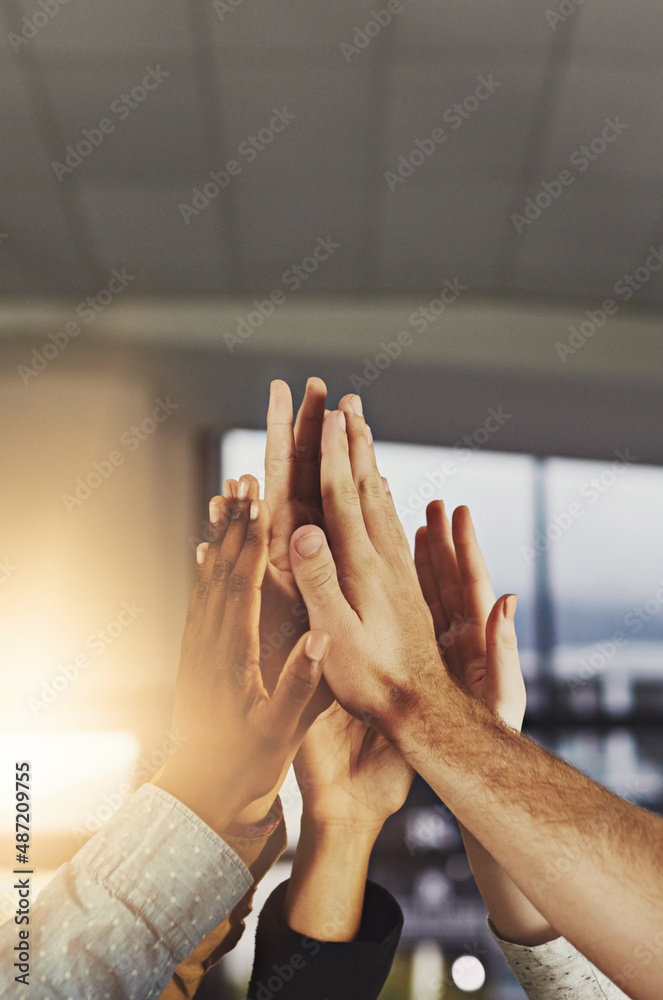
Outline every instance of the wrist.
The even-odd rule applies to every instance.
[[[316,858],[333,856],[339,863],[358,864],[369,858],[373,847],[383,825],[381,821],[358,821],[352,818],[336,817],[321,817],[312,813],[304,806],[301,823],[300,844],[303,850],[310,849],[315,852]]]

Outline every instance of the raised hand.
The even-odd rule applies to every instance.
[[[517,602],[516,595],[505,595],[496,602],[489,576],[476,536],[469,510],[463,506],[454,510],[451,528],[442,501],[433,501],[427,507],[427,525],[418,530],[415,541],[415,563],[422,590],[431,612],[441,653],[450,670],[463,687],[486,702],[509,725],[516,729],[521,728],[526,702],[526,695],[517,650],[517,641],[513,623]]]
[[[302,795],[306,815],[319,823],[338,825],[351,829],[361,825],[379,831],[387,818],[404,804],[415,774],[395,746],[374,729],[346,711],[335,701],[310,727],[294,761],[295,771]]]
[[[377,469],[374,452],[363,416],[355,411],[357,396],[341,400],[341,409],[325,416],[321,445],[321,492],[328,539],[314,524],[298,528],[291,539],[290,558],[295,578],[308,608],[311,624],[333,633],[335,642],[325,666],[325,675],[340,703],[355,716],[371,719],[384,732],[392,736],[400,720],[417,700],[442,696],[442,688],[452,682],[441,665],[431,616],[421,591],[410,551],[392,500]]]
[[[210,542],[199,547],[197,572],[186,621],[176,686],[173,724],[187,739],[154,782],[183,802],[220,834],[235,817],[247,821],[259,820],[273,800],[287,768],[317,710],[311,708],[330,638],[319,630],[298,639],[270,693],[266,688],[259,667],[261,590],[267,564],[270,535],[270,513],[266,502],[244,499],[231,501],[218,497],[211,504]],[[246,809],[259,803],[258,815],[246,816]]]
[[[269,691],[275,683],[291,650],[308,626],[307,610],[299,592],[290,566],[289,545],[292,533],[303,523],[323,524],[320,484],[320,444],[327,392],[325,384],[320,378],[309,378],[294,428],[292,398],[288,385],[280,380],[272,381],[267,419],[267,438],[265,460],[265,497],[272,514],[272,529],[264,584],[260,624],[262,669],[266,685]],[[224,483],[224,495],[229,498],[240,496],[253,500],[259,497],[259,483],[253,476],[243,476],[240,481],[228,480]],[[318,688],[315,703],[320,712],[333,700],[324,681]]]

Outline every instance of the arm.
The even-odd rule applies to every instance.
[[[307,614],[290,570],[288,548],[290,535],[301,522],[322,523],[319,477],[320,439],[327,389],[321,379],[308,379],[304,398],[293,429],[292,400],[288,386],[279,380],[272,382],[267,419],[267,440],[265,460],[265,494],[272,513],[269,556],[262,588],[260,616],[260,664],[263,681],[268,692],[272,693],[290,654],[305,631]],[[253,879],[252,887],[223,922],[216,927],[178,967],[161,1000],[188,1000],[193,997],[205,972],[236,945],[244,929],[244,918],[251,912],[253,896],[257,885],[285,849],[286,837],[283,822],[269,835],[262,835],[253,827],[260,824],[272,806],[296,750],[293,746],[277,782],[266,795],[247,806],[236,819],[233,834],[224,833],[225,838],[248,868]],[[224,501],[240,499],[251,502],[259,499],[259,482],[248,474],[239,480],[226,480],[223,486]],[[323,681],[318,686],[307,711],[309,721],[330,704],[331,696]],[[209,546],[204,542],[199,548],[200,559],[205,558]],[[213,498],[214,505],[223,498]],[[246,825],[249,835],[240,828]]]
[[[300,527],[292,536],[291,563],[314,626],[325,625],[335,643],[324,673],[341,704],[355,714],[368,713],[505,871],[543,917],[605,973],[638,1000],[657,1000],[663,967],[663,820],[618,798],[540,746],[506,726],[485,703],[463,691],[440,662],[433,623],[421,592],[404,535],[375,465],[362,418],[348,409],[328,415],[323,426],[321,480],[325,520],[334,557],[322,532],[315,526]]]
[[[372,1000],[377,997],[388,975],[402,925],[402,915],[396,902],[380,887],[366,881],[372,847],[385,819],[403,805],[414,774],[397,751],[384,737],[334,704],[313,723],[294,762],[304,804],[301,834],[290,880],[261,920],[250,997],[255,997],[258,985],[270,972],[285,943],[304,959],[303,949],[310,948],[310,956],[290,986],[284,987],[283,1000],[317,997],[322,991],[328,1000],[344,999],[350,991],[357,1000]]]
[[[517,650],[517,642],[513,619],[517,602],[515,595],[507,595],[496,602],[489,576],[476,536],[468,508],[460,507],[453,514],[453,531],[441,502],[435,500],[427,508],[427,525],[417,532],[415,547],[415,564],[423,593],[432,615],[438,642],[450,671],[464,688],[483,700],[512,728],[520,731],[525,710],[526,696]],[[522,945],[539,945],[558,937],[558,933],[530,902],[503,869],[470,832],[460,823],[461,833],[476,882],[497,932],[502,939]]]
[[[37,995],[77,1000],[108,995],[115,1000],[158,995],[172,975],[173,969],[244,895],[251,883],[249,871],[226,843],[182,803],[151,784],[144,785],[124,803],[110,821],[79,850],[72,860],[61,867],[34,902],[29,923],[18,926],[11,919],[0,928],[0,950],[5,960],[0,971],[0,994],[22,1000]],[[19,944],[19,930],[29,931],[27,968],[12,966],[19,958],[13,947]]]

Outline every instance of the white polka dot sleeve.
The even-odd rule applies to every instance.
[[[488,918],[488,926],[529,1000],[628,1000],[628,996],[609,980],[564,938],[560,937],[543,945],[528,947],[507,942],[499,937],[492,922]]]
[[[149,782],[141,787],[68,863],[62,866],[33,903],[29,927],[30,963],[29,986],[16,981],[11,958],[0,966],[0,997],[21,1000],[141,1000],[160,997],[176,966],[229,914],[253,883],[250,872],[228,844],[178,800]],[[0,954],[9,957],[18,941],[18,928],[12,919],[0,927]]]

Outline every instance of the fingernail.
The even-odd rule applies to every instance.
[[[239,481],[238,487],[238,491],[237,495],[239,499],[244,499],[247,497],[249,490],[249,481],[245,477],[241,477]]]
[[[504,599],[503,606],[503,616],[510,621],[514,621],[518,600],[517,595],[509,595]]]
[[[322,546],[322,534],[319,530],[299,537],[295,545],[297,552],[304,557],[310,557],[319,551]]]
[[[250,507],[249,518],[252,522],[258,519],[260,511],[260,505],[258,501],[252,501]]]
[[[388,481],[385,477],[381,477],[385,491],[389,494],[390,492]]]
[[[311,661],[318,662],[323,659],[329,647],[330,637],[324,633],[312,634],[308,636],[305,645],[305,653]]]
[[[221,516],[221,512],[220,505],[216,501],[211,501],[209,505],[209,519],[211,524],[215,524],[219,521]]]
[[[373,441],[373,437],[372,432],[370,426],[366,425],[366,437],[369,444],[370,445],[372,445]]]
[[[351,399],[351,407],[356,414],[360,416],[363,415],[363,407],[361,399],[357,394]]]
[[[198,564],[202,564],[204,561],[206,552],[208,547],[208,543],[204,542],[198,545],[196,551],[196,560]]]
[[[343,412],[339,410],[338,413],[338,422],[342,430],[345,431],[346,429],[346,418]]]
[[[232,499],[232,490],[229,479],[223,483],[223,496],[228,499]]]

